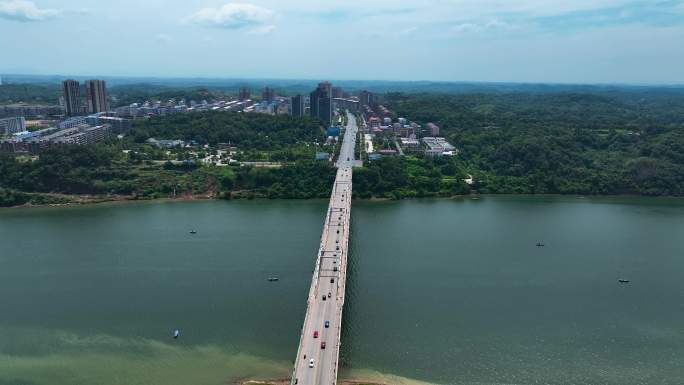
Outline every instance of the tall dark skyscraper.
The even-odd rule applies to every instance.
[[[86,102],[88,113],[92,113],[105,112],[109,110],[108,105],[106,89],[106,84],[104,80],[87,80],[85,84],[86,96]]]
[[[68,116],[75,116],[80,115],[80,109],[81,105],[80,100],[80,85],[78,81],[70,79],[63,81],[63,93],[65,105],[65,114]]]
[[[332,97],[335,98],[342,98],[344,97],[344,93],[342,87],[332,87]]]
[[[361,90],[359,97],[359,101],[362,106],[367,105],[372,107],[374,103],[374,96],[371,92],[364,90],[362,92]]]
[[[266,87],[263,89],[262,96],[262,100],[264,101],[271,102],[274,100],[275,96],[275,92],[272,88],[268,87]]]
[[[310,115],[320,119],[325,122],[326,125],[330,125],[332,120],[332,85],[328,82],[321,82],[316,89],[310,95]]]
[[[293,97],[292,96],[291,106],[291,110],[292,116],[294,116],[299,117],[304,116],[305,110],[304,96],[300,94],[297,95]]]
[[[238,100],[243,101],[250,99],[251,98],[251,94],[249,88],[245,87],[241,87],[239,90]]]

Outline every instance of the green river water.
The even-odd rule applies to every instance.
[[[353,202],[348,281],[344,318],[341,377],[398,383],[495,384],[684,384],[684,200],[669,199],[541,197],[486,197],[480,200],[419,200],[392,202]],[[287,378],[297,347],[313,265],[327,202],[322,201],[221,201],[106,204],[89,206],[0,210],[0,385],[220,385],[247,378]],[[183,333],[177,341],[170,337],[176,327]],[[276,284],[266,281],[274,273],[281,278]],[[631,280],[626,284],[617,283],[618,277]]]

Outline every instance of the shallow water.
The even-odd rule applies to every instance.
[[[395,202],[355,202],[353,208],[349,282],[343,334],[343,377],[411,383],[413,379],[437,383],[679,384],[684,376],[684,283],[684,200],[554,198],[550,197],[490,197],[480,200],[422,200]],[[85,207],[0,210],[0,384],[103,384],[220,384],[248,377],[273,378],[289,376],[305,308],[305,300],[326,205],[325,201],[204,202],[109,204]],[[281,276],[277,284],[265,281],[272,273]],[[172,340],[171,331],[181,329],[181,339]],[[616,283],[621,276],[632,280],[627,286]]]

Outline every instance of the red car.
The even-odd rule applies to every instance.
[[[319,333],[317,332],[319,331],[314,331],[313,336],[313,338],[318,338]]]
[[[321,349],[325,349],[326,347],[326,342],[322,342],[321,345]]]

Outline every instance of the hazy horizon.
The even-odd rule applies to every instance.
[[[259,82],[280,82],[293,83],[297,82],[316,83],[322,81],[349,83],[411,83],[436,84],[508,85],[542,85],[547,86],[628,87],[684,87],[684,81],[675,82],[567,82],[541,81],[537,82],[529,81],[493,81],[471,80],[440,80],[418,79],[372,79],[323,77],[319,78],[288,78],[266,77],[199,76],[184,76],[126,75],[118,75],[95,73],[88,74],[28,73],[6,73],[0,72],[4,85],[9,80],[18,84],[23,83],[23,78],[45,78],[45,81],[53,80],[72,79],[82,80],[91,79],[108,79],[131,80],[124,84],[137,84],[137,80],[142,84],[152,81],[169,82],[177,81],[246,82],[252,81]],[[16,81],[17,77],[21,81]]]
[[[684,49],[684,0],[645,1],[627,0],[559,1],[522,0],[515,2],[499,0],[378,0],[371,3],[354,0],[331,0],[327,2],[259,0],[240,1],[200,0],[189,3],[178,0],[100,2],[93,0],[0,0],[0,44],[8,54],[0,65],[0,73],[17,74],[176,78],[301,79],[561,84],[679,85],[684,83]]]

